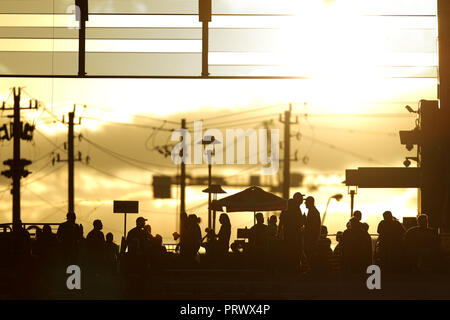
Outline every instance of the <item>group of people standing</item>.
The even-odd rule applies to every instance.
[[[361,222],[362,214],[360,211],[355,211],[353,216],[347,224],[347,229],[343,232],[338,232],[336,236],[338,244],[334,250],[334,256],[338,258],[344,273],[361,273],[366,271],[367,266],[374,264],[379,265],[384,272],[401,272],[416,271],[420,272],[433,271],[437,271],[440,254],[440,242],[437,230],[429,228],[428,223],[428,215],[422,214],[417,217],[417,225],[406,230],[401,222],[393,216],[391,211],[385,211],[383,214],[383,220],[379,223],[377,229],[378,237],[374,242],[368,232],[369,226],[367,223]]]

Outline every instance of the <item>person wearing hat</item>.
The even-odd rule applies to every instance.
[[[127,244],[128,244],[135,239],[138,241],[139,247],[142,247],[143,242],[145,238],[145,234],[144,227],[146,223],[147,219],[146,219],[142,217],[138,217],[136,220],[136,227],[132,229],[128,232],[126,240]]]
[[[302,213],[300,207],[303,201],[305,195],[300,193],[301,192],[296,192],[293,196],[293,198],[288,200],[289,204],[292,215],[290,216],[294,216],[297,223],[301,228],[305,223],[305,217]],[[287,210],[281,213],[280,217],[280,221],[278,229],[278,235],[281,239],[285,239],[285,230],[288,224],[292,222],[287,222],[287,214],[288,216]]]

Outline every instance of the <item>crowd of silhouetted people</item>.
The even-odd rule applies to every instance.
[[[288,202],[288,208],[278,216],[272,214],[265,225],[264,215],[259,212],[255,214],[255,224],[244,232],[244,236],[248,241],[237,240],[230,245],[232,227],[228,215],[224,213],[219,216],[220,227],[218,232],[207,228],[203,237],[199,218],[194,214],[182,214],[180,222],[180,233],[173,233],[174,240],[179,240],[174,252],[168,252],[159,234],[153,235],[151,227],[142,216],[136,219],[136,224],[121,241],[120,246],[114,242],[113,233],[104,234],[102,222],[94,219],[92,230],[84,237],[83,226],[77,223],[75,213],[69,211],[66,221],[60,224],[55,235],[48,224],[41,228],[33,226],[25,230],[20,221],[15,224],[12,231],[0,233],[1,269],[13,268],[22,280],[33,284],[38,288],[51,290],[57,281],[61,285],[60,277],[65,277],[65,268],[70,265],[79,265],[83,271],[84,281],[101,287],[112,279],[118,279],[123,284],[122,288],[133,290],[148,277],[169,268],[226,268],[233,265],[241,267],[256,268],[287,274],[304,273],[329,275],[365,273],[369,265],[378,264],[384,272],[435,272],[440,265],[440,240],[436,230],[429,228],[427,215],[417,216],[417,225],[406,230],[390,211],[383,212],[383,219],[377,227],[378,238],[374,241],[369,233],[369,225],[362,221],[361,211],[356,211],[346,225],[345,231],[336,233],[337,244],[332,250],[332,242],[328,237],[327,227],[323,225],[313,197],[306,197],[298,192]],[[300,207],[304,201],[308,212],[303,214]],[[30,238],[29,229],[35,229],[35,239]],[[200,258],[199,251],[203,246],[205,252]]]

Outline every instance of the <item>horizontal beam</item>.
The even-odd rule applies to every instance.
[[[79,76],[75,74],[73,75],[56,75],[42,74],[38,75],[16,74],[0,74],[0,78],[76,78],[107,79],[294,79],[313,80],[317,78],[312,77],[290,76],[207,76],[205,77],[200,75],[198,76],[179,76],[149,75],[140,76],[136,75],[91,75]],[[401,76],[397,77],[391,76],[393,77],[383,77],[381,78],[396,79],[436,79],[436,77],[403,77]]]
[[[356,186],[360,188],[419,188],[421,184],[421,168],[384,167],[361,167],[357,169],[346,170],[346,179],[344,182],[346,186]]]

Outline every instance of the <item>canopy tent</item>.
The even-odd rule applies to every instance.
[[[231,212],[249,212],[264,211],[287,210],[287,200],[265,191],[259,187],[253,186],[242,191],[219,200],[212,201],[211,206],[213,210]],[[226,210],[223,210],[224,206]]]

